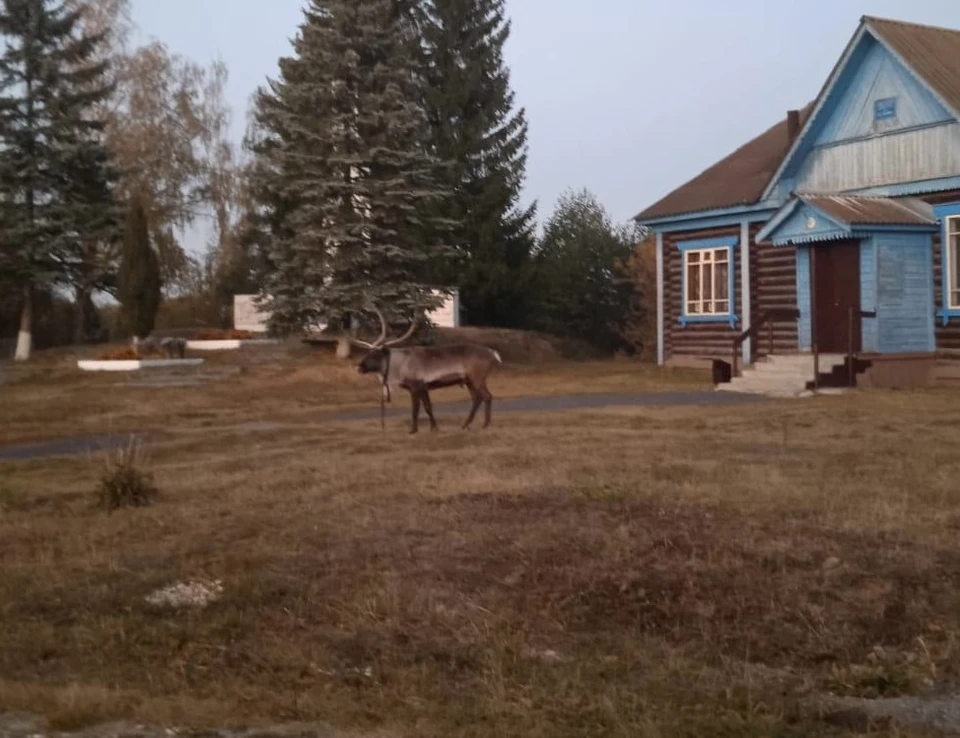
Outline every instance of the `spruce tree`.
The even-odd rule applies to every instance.
[[[466,320],[473,324],[517,327],[524,325],[527,308],[525,300],[530,278],[530,257],[534,242],[535,204],[523,209],[519,202],[525,175],[528,129],[524,109],[515,110],[508,70],[503,61],[503,48],[511,29],[505,14],[505,0],[428,0],[423,31],[425,49],[424,100],[432,131],[432,143],[439,158],[455,162],[447,180],[455,195],[443,204],[445,216],[462,223],[455,236],[460,252],[456,270],[448,278],[459,286]]]
[[[102,36],[80,34],[80,13],[52,0],[0,0],[0,35],[6,40],[0,59],[0,145],[4,151],[0,163],[0,204],[5,232],[3,265],[21,289],[21,320],[16,359],[28,359],[32,349],[32,296],[36,290],[69,279],[66,266],[79,232],[87,228],[98,204],[109,209],[109,189],[87,190],[74,174],[105,164],[96,149],[104,125],[93,113],[95,106],[111,92],[105,80],[106,64],[96,59]]]
[[[437,204],[449,195],[439,180],[439,164],[429,149],[429,129],[421,106],[415,0],[309,0],[291,57],[280,60],[280,76],[257,94],[254,121],[261,134],[254,146],[256,219],[266,240],[268,270],[265,287],[275,327],[290,329],[321,321],[342,327],[352,314],[376,303],[390,319],[409,320],[415,307],[433,309],[440,301],[427,290],[432,265],[450,255],[444,219],[438,215]]]
[[[124,237],[122,261],[118,282],[118,298],[121,304],[124,328],[135,338],[146,338],[153,329],[161,300],[161,280],[159,260],[150,242],[149,227],[145,208],[141,199],[135,197],[128,212]]]

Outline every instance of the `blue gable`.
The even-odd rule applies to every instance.
[[[851,227],[832,218],[819,209],[800,200],[793,200],[784,207],[758,234],[756,238],[757,242],[768,240],[778,246],[832,240],[846,237],[852,234]]]
[[[833,91],[833,100],[825,107],[811,133],[815,146],[825,146],[864,137],[954,121],[953,117],[935,97],[931,91],[914,77],[884,46],[868,34],[863,38],[855,61],[848,67],[846,76]]]
[[[786,200],[792,192],[850,192],[947,179],[960,175],[960,123],[923,80],[917,78],[866,25],[861,25],[834,71],[793,148],[768,186],[761,199]]]

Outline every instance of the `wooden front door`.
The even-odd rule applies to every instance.
[[[844,241],[820,244],[813,247],[812,257],[814,291],[813,300],[813,311],[814,339],[821,353],[847,353],[850,333],[849,308],[860,309],[860,245],[858,241]],[[855,316],[853,323],[853,351],[861,351],[861,322],[859,316]]]

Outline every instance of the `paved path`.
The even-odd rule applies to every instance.
[[[543,412],[598,409],[619,406],[684,406],[701,405],[708,406],[739,405],[761,402],[765,399],[761,396],[724,392],[701,391],[697,392],[672,392],[637,394],[601,394],[510,398],[501,400],[494,399],[493,416],[505,412]],[[61,456],[95,453],[118,448],[130,441],[130,434],[107,435],[67,438],[32,444],[0,447],[0,462],[25,461]],[[317,422],[379,419],[379,408],[369,410],[324,414]],[[469,411],[470,403],[435,404],[435,414],[439,417],[460,414],[464,415]],[[410,410],[407,402],[395,402],[387,411],[389,417],[409,416]]]

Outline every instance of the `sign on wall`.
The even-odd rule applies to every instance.
[[[254,301],[256,296],[251,294],[234,296],[234,329],[260,333],[266,332],[269,315],[266,311],[259,309]],[[440,307],[427,313],[432,322],[439,327],[453,328],[460,326],[460,307],[459,292],[455,289],[451,295],[445,297]],[[324,330],[325,322],[316,326],[316,330]]]

